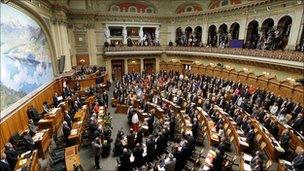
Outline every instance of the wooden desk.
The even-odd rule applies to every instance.
[[[246,151],[249,149],[249,145],[243,131],[242,131],[236,123],[227,113],[223,111],[224,110],[216,105],[214,107],[216,114],[219,114],[219,118],[222,118],[223,122],[224,130],[226,134],[230,139],[230,141],[234,144],[237,154],[242,154],[240,153]]]
[[[32,171],[36,171],[40,170],[40,166],[38,160],[38,151],[36,150],[32,151],[29,151],[22,154],[20,156],[16,164],[15,169],[16,171],[20,171],[23,168],[30,168],[28,169]]]
[[[153,109],[155,110],[155,111],[154,115],[159,119],[163,119],[164,111],[161,107],[153,103],[147,102],[148,108],[149,111]]]
[[[253,157],[249,154],[243,153],[242,154],[240,157],[240,163],[239,167],[240,171],[245,171],[252,170],[251,165],[250,167],[250,162]]]
[[[126,105],[117,105],[117,107],[115,113],[120,113],[127,114],[128,108],[128,106]]]
[[[57,133],[58,130],[63,121],[63,113],[61,109],[62,108],[53,108],[51,112],[50,112],[42,119],[40,119],[38,123],[39,129],[45,129],[49,128],[50,129],[52,133]]]
[[[38,149],[38,156],[44,158],[46,153],[48,149],[50,144],[51,144],[51,134],[49,129],[43,129],[45,130],[41,130],[34,135],[33,138],[34,141],[36,146]]]
[[[204,135],[206,134],[208,138],[208,142],[209,146],[215,145],[219,143],[220,140],[219,137],[218,133],[215,130],[215,125],[214,123],[209,116],[201,107],[197,107],[198,111],[198,120],[202,125],[203,128],[201,129],[204,131]]]
[[[79,146],[77,145],[73,145],[75,146],[67,147],[65,150],[65,159],[66,169],[67,171],[74,170],[74,165],[77,166],[79,166],[81,164],[80,161],[80,157],[78,151],[79,153]]]

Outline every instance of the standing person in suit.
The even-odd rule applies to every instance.
[[[32,105],[28,107],[27,111],[28,119],[32,119],[36,125],[38,122],[41,118],[41,117],[35,108],[34,108]]]
[[[146,142],[147,150],[147,157],[146,155],[147,162],[150,162],[154,160],[156,152],[156,146],[154,138],[152,135],[150,135]]]
[[[139,168],[144,164],[144,160],[143,153],[144,151],[142,147],[138,142],[136,145],[136,146],[133,151],[134,159],[135,166]]]
[[[11,143],[7,143],[5,146],[5,151],[4,151],[6,155],[7,162],[9,163],[10,167],[11,168],[15,168],[15,166],[18,160],[18,154]]]
[[[135,145],[135,135],[132,128],[131,130],[130,128],[130,133],[131,134],[127,135],[127,144],[129,149],[133,149]]]
[[[280,139],[280,144],[285,151],[287,151],[289,146],[289,144],[291,140],[289,133],[290,131],[288,128],[284,130]]]
[[[48,113],[50,110],[48,105],[47,102],[44,102],[43,105],[43,114]]]
[[[12,169],[9,164],[6,158],[6,154],[5,153],[1,153],[0,168],[1,171],[11,171]]]
[[[72,124],[72,120],[68,113],[68,111],[65,111],[64,118],[64,122],[65,120],[70,128],[71,128]]]
[[[149,134],[152,134],[154,129],[154,115],[152,114],[149,116],[148,123],[148,130]],[[150,112],[152,113],[152,111]]]
[[[300,151],[299,149],[298,155],[293,159],[292,164],[293,167],[295,171],[303,171],[304,169],[304,151],[302,148]]]
[[[302,134],[304,133],[300,131],[303,131],[303,125],[304,123],[303,114],[299,113],[301,114],[298,114],[297,118],[295,119],[291,126],[297,131],[301,133]]]
[[[31,119],[29,119],[29,129],[31,136],[35,135],[37,132],[37,126],[35,126],[33,120]]]
[[[53,103],[54,107],[58,107],[59,104],[58,95],[59,94],[55,93],[53,99]]]
[[[102,148],[102,144],[100,139],[98,138],[100,137],[96,137],[94,141],[92,143],[93,150],[95,159],[95,165],[96,169],[100,169],[101,168],[100,165],[100,159]]]
[[[131,163],[130,159],[131,155],[128,151],[127,149],[123,149],[123,153],[121,157],[120,158],[121,165],[119,169],[117,170],[122,171],[130,171],[131,169]]]
[[[175,171],[176,162],[176,158],[174,158],[174,157],[171,153],[167,156],[169,157],[165,159],[165,166],[164,167],[166,171]]]
[[[63,127],[62,128],[64,136],[66,143],[67,143],[69,135],[70,135],[71,131],[71,129],[68,125],[66,121],[63,122]]]

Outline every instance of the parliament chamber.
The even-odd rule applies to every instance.
[[[304,171],[304,0],[1,0],[1,62],[0,171],[89,171],[93,170],[118,171],[238,171],[255,170]]]

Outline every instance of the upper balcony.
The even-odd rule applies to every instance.
[[[291,67],[300,69],[304,69],[304,53],[295,51],[284,51],[278,50],[274,51],[266,50],[248,49],[234,48],[228,48],[194,47],[188,47],[166,46],[134,46],[130,47],[126,46],[118,46],[116,47],[105,47],[104,52],[106,56],[136,55],[140,55],[157,54],[159,55],[163,53],[174,55],[194,56],[207,57],[225,58],[239,60],[253,61],[257,62],[266,63]]]

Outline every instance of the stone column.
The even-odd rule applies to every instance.
[[[142,43],[144,35],[143,31],[143,27],[140,27],[139,34],[139,43]]]
[[[90,65],[97,65],[97,55],[96,40],[96,36],[95,29],[91,27],[90,26],[87,30],[87,38],[88,48],[90,63]]]
[[[112,66],[111,59],[110,59],[106,61],[106,70],[108,74],[110,81],[111,82],[113,82],[112,75]]]
[[[128,59],[124,59],[124,64],[125,74],[129,73],[128,72]]]
[[[246,23],[246,19],[244,19],[238,24],[240,24],[239,33],[239,39],[241,40],[245,40],[246,39],[247,29]]]
[[[106,26],[104,31],[105,39],[105,43],[106,41],[109,45],[110,43],[110,31],[108,27],[109,26]]]
[[[123,33],[122,31],[123,35],[123,44],[126,45],[127,43],[127,30],[125,25],[123,28]]]
[[[157,57],[155,60],[155,71],[157,74],[160,70],[160,59]]]
[[[295,50],[298,40],[301,36],[301,24],[303,13],[303,6],[300,6],[294,9],[296,10],[292,13],[294,14],[292,17],[292,23],[288,40],[288,45],[287,43],[286,49]],[[299,22],[296,22],[297,21]]]
[[[157,27],[155,29],[155,41],[159,43],[160,29],[161,28]]]
[[[142,73],[144,70],[144,58],[141,58],[140,61],[140,72]]]
[[[203,24],[202,33],[202,42],[205,46],[207,44],[208,38],[208,27],[207,23],[205,23]]]

